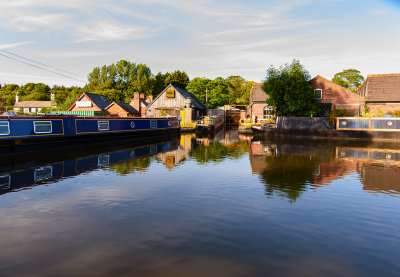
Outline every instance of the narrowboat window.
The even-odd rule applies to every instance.
[[[52,133],[52,122],[50,121],[34,121],[34,131],[37,135],[38,134]]]
[[[10,132],[9,127],[9,122],[7,121],[0,121],[0,135],[9,135]]]
[[[157,121],[155,120],[150,120],[150,127],[153,128],[157,128]]]
[[[133,120],[130,124],[131,128],[134,129],[135,127],[135,123]]]
[[[10,175],[4,175],[0,176],[0,189],[9,189],[10,187]]]
[[[51,179],[53,175],[53,167],[51,166],[46,166],[44,167],[40,167],[42,168],[35,169],[34,174],[34,180],[35,182],[39,182],[44,180]]]
[[[110,162],[110,155],[101,155],[103,156],[99,156],[98,159],[98,167],[103,167],[109,164]]]
[[[98,121],[98,130],[100,131],[104,131],[109,130],[109,121]]]

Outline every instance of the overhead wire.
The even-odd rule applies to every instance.
[[[57,72],[26,62],[4,54],[0,53],[0,55],[16,61],[33,67],[49,72],[55,74],[74,80],[85,83],[87,82],[80,79],[79,79]],[[0,50],[8,54],[16,56],[22,59],[28,60],[41,65],[51,68],[73,75],[80,77],[82,77],[82,76],[63,70],[44,64],[18,55],[12,53],[1,49]]]

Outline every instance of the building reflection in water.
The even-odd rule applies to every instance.
[[[274,140],[269,141],[259,140],[251,140],[249,151],[249,157],[253,175],[257,174],[265,185],[266,195],[276,194],[295,202],[305,190],[317,189],[349,175],[356,174],[363,186],[363,191],[377,193],[400,194],[400,183],[396,180],[400,180],[400,150],[396,150],[397,146],[386,148],[373,148],[380,145],[373,145],[369,147],[360,147],[354,143],[342,147],[339,143],[330,144],[318,141],[296,141]]]
[[[42,160],[30,160],[24,156],[21,160],[0,161],[0,194],[50,182],[92,171],[101,168],[123,175],[146,171],[154,160],[160,162],[170,171],[188,160],[194,160],[199,164],[220,163],[227,159],[241,159],[248,156],[251,168],[251,173],[259,176],[265,187],[265,194],[270,195],[278,195],[294,202],[307,190],[316,190],[354,173],[362,184],[364,191],[374,193],[382,193],[394,195],[400,194],[400,151],[398,145],[377,144],[365,145],[354,143],[328,143],[324,141],[302,140],[260,140],[238,134],[236,129],[228,129],[211,136],[200,138],[192,134],[186,134],[176,138],[149,145],[130,147],[118,150],[112,149],[99,149],[91,151],[78,151],[79,154],[61,153],[46,154]]]
[[[359,165],[357,169],[363,184],[363,189],[368,192],[375,193],[398,194],[400,193],[400,150],[390,149],[368,148],[357,148],[337,147],[337,153],[338,159],[342,161],[348,161],[357,162]]]

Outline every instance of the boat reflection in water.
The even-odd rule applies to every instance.
[[[179,140],[171,140],[154,144],[135,147],[119,150],[111,150],[102,148],[94,149],[85,153],[86,155],[79,154],[71,157],[71,149],[65,152],[59,152],[51,154],[46,153],[46,159],[55,161],[48,164],[43,164],[43,161],[35,159],[15,162],[0,165],[0,194],[18,190],[29,187],[48,183],[60,179],[74,176],[100,168],[106,167],[123,175],[137,171],[142,171],[147,169],[150,165],[149,157],[169,151],[174,151],[178,148]],[[39,152],[37,156],[41,156]]]
[[[397,145],[391,144],[381,144],[361,145],[354,143],[336,143],[328,144],[310,140],[302,141],[285,140],[273,141],[266,141],[254,140],[250,142],[249,156],[253,174],[257,174],[265,184],[266,195],[271,195],[275,194],[287,198],[291,201],[296,201],[304,191],[329,185],[338,180],[354,174],[358,177],[363,185],[363,190],[367,192],[394,194],[400,194],[400,167],[400,152]]]

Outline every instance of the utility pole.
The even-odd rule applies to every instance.
[[[208,84],[206,87],[206,111],[208,108]]]

